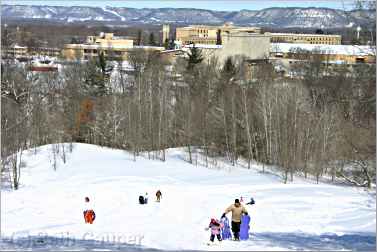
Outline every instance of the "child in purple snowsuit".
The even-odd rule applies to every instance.
[[[216,219],[212,218],[210,223],[209,225],[209,229],[211,229],[211,233],[210,240],[212,242],[214,242],[215,235],[220,242],[222,240],[220,234],[220,232],[222,224],[218,221]]]

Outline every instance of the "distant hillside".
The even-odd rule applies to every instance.
[[[164,8],[154,9],[146,8],[140,9],[120,7],[107,7],[103,8],[97,7],[73,6],[72,7],[60,6],[7,5],[2,5],[1,14],[3,23],[10,19],[15,20],[31,19],[40,20],[48,20],[62,22],[90,22],[94,21],[99,22],[126,24],[153,24],[170,23],[186,25],[187,24],[221,24],[225,22],[232,22],[237,25],[253,25],[265,27],[282,27],[287,28],[291,27],[314,28],[324,27],[327,28],[336,28],[348,26],[351,24],[372,24],[371,20],[375,20],[375,11],[346,11],[326,8],[271,8],[255,11],[248,10],[234,11],[218,11],[190,8]]]

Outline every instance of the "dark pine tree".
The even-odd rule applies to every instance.
[[[149,45],[154,46],[156,45],[155,40],[154,34],[152,31],[149,36]]]
[[[168,47],[170,50],[175,49],[175,45],[174,40],[170,40],[169,42],[169,46]]]
[[[166,38],[164,42],[164,48],[166,49],[170,49],[169,46],[170,44],[168,39]]]
[[[108,93],[107,84],[113,67],[108,66],[107,61],[102,51],[96,60],[89,61],[87,64],[87,68],[85,72],[85,79],[83,85],[84,92],[91,97],[97,97],[105,95]]]
[[[222,72],[224,74],[230,75],[234,75],[236,71],[236,69],[231,57],[228,57],[225,62],[223,67]]]
[[[138,29],[137,38],[136,44],[139,46],[142,44],[142,32],[143,31],[139,30]]]
[[[221,31],[219,28],[217,31],[217,36],[216,45],[221,45],[222,44]]]
[[[321,29],[316,29],[315,34],[324,34],[324,31]]]
[[[204,58],[203,58],[201,50],[195,46],[195,44],[194,43],[192,48],[191,46],[189,53],[188,51],[188,63],[187,68],[188,70],[192,70],[195,66],[196,65],[202,62]]]

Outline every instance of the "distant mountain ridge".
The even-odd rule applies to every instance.
[[[2,23],[10,19],[14,20],[31,19],[51,20],[61,22],[85,22],[96,21],[122,23],[126,24],[135,23],[158,24],[166,23],[185,24],[221,24],[225,22],[232,22],[236,25],[280,27],[288,28],[292,27],[315,28],[325,27],[326,28],[333,28],[349,26],[351,24],[370,24],[376,18],[374,10],[354,11],[348,11],[326,8],[298,8],[294,7],[280,8],[270,8],[259,10],[218,11],[190,8],[159,8],[155,9],[149,8],[138,9],[123,7],[106,7],[66,6],[47,6],[25,5],[2,5],[1,9]]]

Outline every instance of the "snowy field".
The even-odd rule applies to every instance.
[[[375,251],[376,243],[376,206],[375,193],[358,188],[316,183],[297,178],[293,183],[283,184],[278,176],[270,173],[260,173],[260,167],[255,166],[248,170],[240,167],[220,169],[192,165],[184,161],[186,154],[180,149],[168,149],[166,162],[139,157],[135,163],[132,155],[120,150],[114,150],[86,144],[75,144],[72,154],[68,154],[66,165],[60,159],[56,171],[52,168],[51,145],[39,147],[35,156],[34,150],[24,153],[25,168],[22,169],[20,190],[13,191],[3,186],[1,194],[1,236],[0,249],[31,249],[40,250],[53,249],[78,250],[82,249],[103,250],[125,250],[132,251],[161,249],[166,250],[351,250]],[[204,230],[212,217],[220,218],[223,210],[241,196],[247,198],[254,197],[256,204],[247,208],[251,217],[251,238],[247,241],[223,241],[220,245],[206,246],[210,233]],[[92,200],[96,214],[96,219],[93,225],[85,224],[82,215],[85,195]],[[138,205],[138,196],[148,192],[150,197],[147,205]],[[162,192],[161,203],[155,202],[155,193],[159,188]]]

